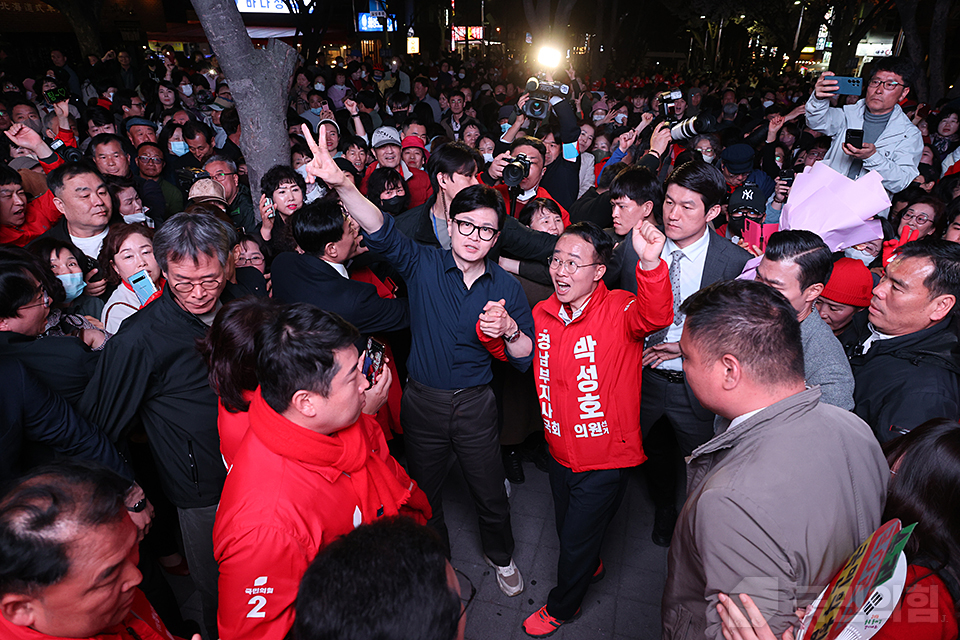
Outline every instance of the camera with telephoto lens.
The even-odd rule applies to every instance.
[[[509,187],[517,187],[529,174],[531,166],[531,162],[527,156],[521,153],[507,163],[502,170],[502,178],[505,184]]]
[[[708,113],[704,113],[696,116],[691,117],[672,125],[671,130],[671,136],[674,141],[681,141],[691,139],[698,135],[714,131],[716,126],[716,121],[714,117]]]
[[[207,171],[192,167],[184,167],[176,170],[175,172],[178,179],[179,185],[184,191],[188,191],[193,184],[200,179],[211,178],[211,176]]]
[[[550,99],[555,96],[563,98],[567,97],[569,93],[569,86],[556,82],[540,82],[538,78],[532,77],[527,80],[526,89],[529,97],[523,108],[523,113],[528,117],[538,120],[546,118],[550,111]]]
[[[656,94],[660,109],[660,115],[673,125],[677,122],[674,109],[674,106],[677,101],[683,99],[683,93],[678,89],[669,90]]]

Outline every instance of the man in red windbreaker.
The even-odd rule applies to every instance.
[[[236,640],[283,640],[294,623],[294,605],[300,580],[319,549],[355,528],[385,516],[408,515],[424,525],[431,511],[424,493],[389,454],[383,433],[374,417],[362,413],[368,381],[359,370],[356,329],[337,316],[307,304],[294,304],[284,309],[273,323],[263,329],[257,374],[260,385],[249,406],[249,427],[237,450],[220,499],[213,535],[214,554],[219,564],[218,627],[221,638]],[[389,374],[378,385],[385,397]]]
[[[589,584],[603,578],[604,570],[599,555],[605,531],[621,502],[630,468],[645,462],[640,431],[640,396],[643,342],[647,335],[669,325],[673,318],[673,296],[666,264],[659,258],[666,238],[650,221],[641,221],[632,231],[632,242],[639,258],[636,269],[637,294],[605,288],[602,278],[613,248],[613,240],[592,222],[581,222],[566,228],[558,240],[549,267],[556,293],[534,307],[535,337],[534,372],[550,456],[549,469],[560,547],[557,585],[551,590],[546,604],[523,622],[524,632],[533,637],[545,637],[578,616]]]

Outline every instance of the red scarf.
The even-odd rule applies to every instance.
[[[416,514],[429,515],[430,511],[424,495],[397,465],[403,477],[398,477],[381,457],[374,452],[360,422],[366,418],[362,417],[355,423],[330,435],[319,434],[297,425],[277,413],[267,405],[258,389],[250,405],[250,428],[266,447],[276,454],[313,466],[330,467],[347,474],[361,501],[360,506],[364,522],[374,522],[378,517],[397,515],[404,504],[415,518],[423,522]]]

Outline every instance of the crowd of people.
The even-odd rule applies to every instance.
[[[888,519],[917,525],[905,550],[910,569],[903,596],[877,637],[956,640],[960,579],[960,99],[927,106],[915,100],[916,69],[906,58],[876,58],[863,69],[861,95],[842,95],[832,72],[582,78],[573,65],[549,71],[460,56],[371,59],[353,51],[330,66],[304,64],[291,74],[287,115],[290,159],[249,184],[239,111],[216,57],[165,48],[139,61],[123,50],[76,64],[58,49],[27,74],[4,67],[0,81],[0,442],[4,442],[0,510],[0,629],[4,637],[270,639],[463,638],[475,588],[453,565],[442,494],[455,458],[476,508],[480,546],[505,598],[524,592],[523,565],[515,557],[510,496],[535,468],[550,479],[559,549],[553,589],[521,625],[528,636],[545,637],[591,612],[585,596],[619,558],[601,555],[605,534],[637,473],[654,504],[654,526],[628,543],[670,547],[661,614],[664,639],[789,637],[802,612],[866,538]],[[815,230],[780,224],[796,178],[819,162],[848,181],[876,175],[884,208],[863,224],[877,231],[869,242],[828,246],[832,211],[817,211]],[[164,573],[191,577],[200,595],[202,621],[185,620]]]

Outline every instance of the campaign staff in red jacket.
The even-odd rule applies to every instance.
[[[523,622],[526,634],[542,638],[579,615],[581,603],[591,582],[602,579],[604,571],[599,554],[605,532],[621,501],[629,469],[644,461],[639,418],[643,341],[648,334],[668,326],[673,318],[673,297],[666,264],[659,258],[666,236],[647,220],[634,227],[631,240],[639,259],[636,269],[637,295],[621,290],[608,291],[602,280],[614,241],[594,223],[583,222],[568,226],[557,242],[549,267],[556,293],[534,307],[535,337],[534,370],[550,457],[549,468],[560,547],[557,585],[550,593],[546,604]]]
[[[262,330],[257,375],[260,385],[249,406],[249,429],[240,443],[223,490],[213,534],[214,552],[220,569],[218,623],[220,637],[235,640],[282,640],[294,622],[294,605],[300,580],[319,549],[360,525],[384,516],[409,515],[423,525],[431,513],[425,495],[389,454],[381,428],[373,417],[362,413],[367,380],[359,370],[356,329],[337,316],[306,304],[296,304],[283,309],[275,321]]]

